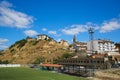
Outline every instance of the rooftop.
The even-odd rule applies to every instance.
[[[62,65],[56,64],[42,64],[39,66],[48,67],[58,67],[56,68],[62,67]]]

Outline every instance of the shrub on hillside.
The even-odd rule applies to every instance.
[[[2,61],[0,59],[0,64],[9,64],[9,61],[8,60]]]
[[[13,49],[11,49],[10,52],[12,53],[16,50]]]
[[[21,40],[17,42],[15,42],[19,45],[16,47],[20,48],[24,46],[26,44],[27,40],[23,39]]]
[[[0,55],[2,55],[3,51],[4,50],[0,50]]]
[[[74,53],[67,53],[63,54],[61,58],[63,59],[66,58],[70,58],[74,56]]]
[[[31,43],[33,44],[31,45],[35,45],[40,41],[35,41]]]
[[[9,49],[10,49],[16,45],[14,44],[10,46]]]
[[[41,56],[37,58],[33,63],[33,64],[37,64],[44,63],[45,62],[45,58]]]
[[[17,48],[21,48],[22,47],[26,44],[27,40],[26,39],[22,39],[22,40],[14,42],[16,43],[12,45],[8,48],[10,49],[16,45],[18,45]]]

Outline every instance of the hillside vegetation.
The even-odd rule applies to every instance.
[[[60,44],[54,40],[53,39],[45,40],[38,40],[31,38],[26,38],[28,39],[23,39],[19,41],[15,42],[15,44],[11,45],[8,49],[4,50],[0,56],[0,61],[6,63],[18,63],[23,64],[38,63],[42,62],[45,63],[56,63],[54,62],[64,54],[69,53],[71,54],[70,50],[68,49],[69,47],[67,46],[63,46],[65,45]]]

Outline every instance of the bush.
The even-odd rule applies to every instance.
[[[16,45],[14,44],[10,46],[9,49],[10,49]]]
[[[0,63],[4,64],[8,64],[10,62],[7,60],[3,61]]]
[[[4,50],[0,50],[0,55],[2,55],[3,51]]]
[[[2,64],[2,61],[0,59],[0,64]]]
[[[14,52],[14,49],[13,49],[9,51],[12,52],[10,53]]]
[[[31,37],[27,36],[26,39],[33,39]]]
[[[23,39],[24,40],[21,40],[15,43],[19,45],[16,47],[20,48],[24,46],[26,44],[27,40]]]
[[[66,58],[70,58],[74,56],[74,53],[67,53],[63,54],[61,58],[63,59]]]
[[[36,59],[33,63],[34,64],[39,64],[44,62],[45,60],[45,58],[44,57],[40,57]]]
[[[33,45],[36,45],[39,41],[35,41],[31,44]]]
[[[17,48],[21,48],[22,47],[26,44],[27,40],[23,39],[22,40],[15,42],[16,43],[12,45],[8,48],[10,49],[16,45],[18,45]]]

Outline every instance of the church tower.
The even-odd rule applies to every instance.
[[[76,36],[74,34],[73,39],[73,43],[76,43]]]

